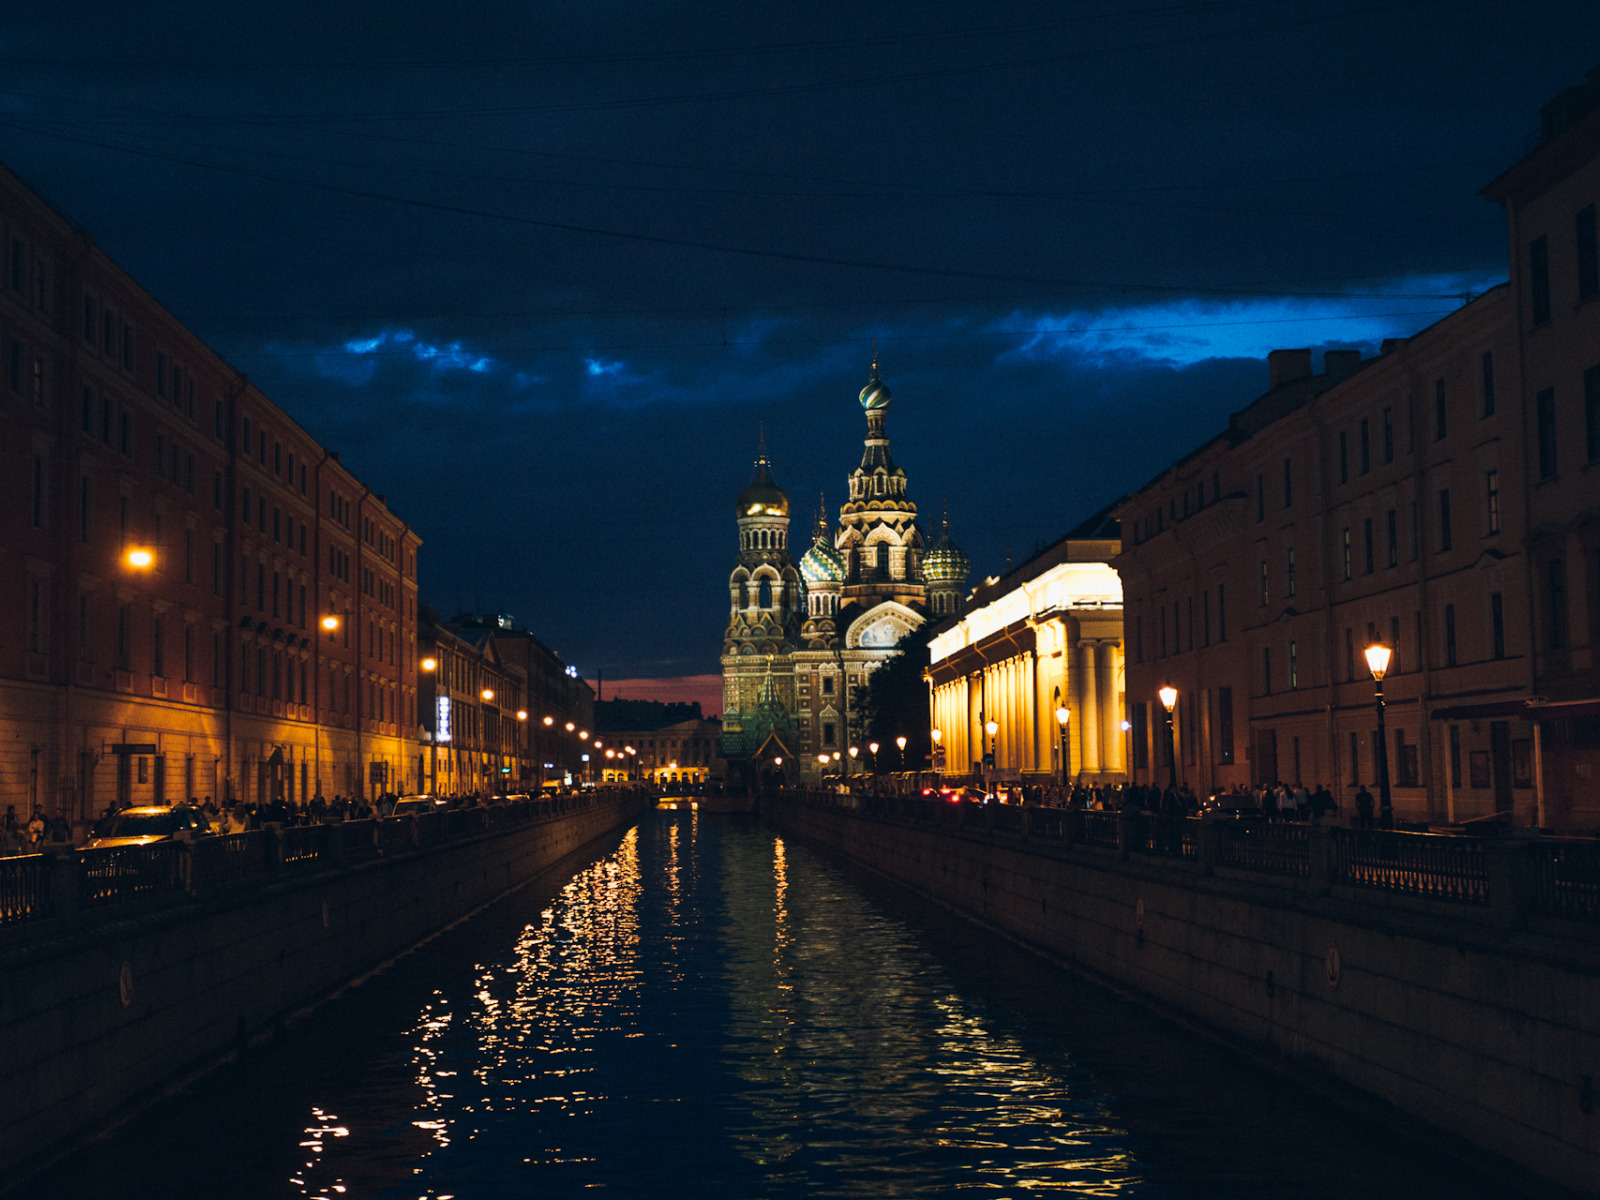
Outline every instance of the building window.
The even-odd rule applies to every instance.
[[[1529,275],[1531,316],[1534,324],[1547,323],[1551,317],[1548,244],[1546,237],[1542,236],[1533,240],[1529,246]]]
[[[92,502],[93,496],[92,481],[88,475],[80,476],[80,523],[79,534],[80,542],[87,543],[90,539],[92,524]]]
[[[1452,667],[1457,666],[1457,647],[1456,612],[1454,604],[1445,604],[1444,609],[1444,636],[1445,666]]]
[[[1391,658],[1389,670],[1391,674],[1398,675],[1402,673],[1402,666],[1400,632],[1400,618],[1393,615],[1390,619],[1390,640]]]
[[[834,677],[826,675],[822,677],[821,693],[825,695],[832,695],[834,692]]]
[[[1369,423],[1368,419],[1362,418],[1359,424],[1358,437],[1359,473],[1364,475],[1370,471],[1370,446]]]
[[[1387,557],[1387,566],[1391,568],[1398,566],[1398,550],[1397,511],[1389,508],[1386,512]]]
[[[1263,607],[1269,604],[1269,577],[1267,564],[1263,560],[1260,564],[1260,603]]]
[[[1292,507],[1293,495],[1292,460],[1286,457],[1283,462],[1283,505],[1286,509]]]
[[[1452,540],[1450,494],[1449,489],[1442,489],[1439,494],[1439,526],[1440,552],[1452,550]]]
[[[1547,596],[1549,609],[1548,618],[1548,644],[1551,649],[1561,649],[1567,646],[1567,610],[1565,588],[1564,559],[1551,559],[1547,569]]]
[[[1225,600],[1225,586],[1219,583],[1217,588],[1218,636],[1218,642],[1226,642],[1227,638],[1226,605]]]
[[[43,454],[33,454],[31,461],[31,496],[30,509],[32,526],[42,529],[46,527],[47,509],[46,504],[47,498],[46,462]]]
[[[1353,628],[1346,626],[1344,642],[1346,676],[1347,682],[1354,682],[1356,678],[1355,655],[1354,645]]]
[[[1575,219],[1575,233],[1578,297],[1579,303],[1593,298],[1600,293],[1600,245],[1597,245],[1596,206],[1592,202],[1577,213]]]
[[[1373,574],[1375,567],[1374,535],[1372,518],[1363,518],[1364,574]]]
[[[1288,685],[1291,690],[1296,690],[1298,686],[1298,665],[1297,642],[1291,640],[1288,644]]]
[[[1349,474],[1348,447],[1347,431],[1341,430],[1338,434],[1339,482],[1343,484],[1347,483]]]
[[[1483,352],[1481,361],[1482,416],[1488,418],[1495,414],[1496,401],[1495,390],[1494,364],[1492,352]]]
[[[1504,608],[1502,593],[1496,592],[1490,595],[1492,655],[1496,659],[1503,659],[1506,655]]]
[[[1293,548],[1289,548],[1287,552],[1286,571],[1286,596],[1291,597],[1296,596],[1296,571],[1295,554]]]
[[[1462,786],[1460,726],[1452,724],[1448,728],[1449,763],[1452,788],[1458,789]]]
[[[823,724],[823,745],[830,748],[836,744],[836,727],[834,723],[828,722]]]
[[[1359,785],[1360,779],[1359,738],[1357,732],[1351,731],[1348,735],[1348,751],[1350,778],[1352,785]]]
[[[1263,521],[1265,517],[1264,500],[1264,476],[1259,473],[1257,477],[1256,500],[1256,519],[1258,522]]]
[[[1349,527],[1344,527],[1342,531],[1342,580],[1349,581],[1352,577],[1352,550],[1351,531]]]
[[[1447,436],[1447,404],[1445,380],[1441,378],[1435,381],[1435,394],[1434,398],[1435,418],[1435,441],[1444,440]]]
[[[1547,387],[1532,399],[1539,431],[1539,478],[1555,478],[1555,387]]]
[[[1488,531],[1490,535],[1498,534],[1500,530],[1500,502],[1497,470],[1489,470],[1485,476],[1485,481],[1487,508],[1486,512]]]
[[[1382,414],[1383,420],[1383,460],[1386,465],[1394,462],[1395,453],[1394,436],[1393,411],[1392,407],[1385,407]]]
[[[116,668],[123,671],[130,671],[130,610],[128,604],[120,604],[117,611],[116,630]]]
[[[1202,593],[1202,646],[1211,646],[1210,596],[1210,591],[1205,589]]]
[[[1272,695],[1271,647],[1263,647],[1262,655],[1263,673],[1263,695]]]
[[[152,627],[152,675],[162,678],[166,677],[165,658],[164,619],[158,614],[154,619]]]
[[[1600,459],[1600,365],[1586,369],[1584,376],[1584,384],[1587,461],[1594,462]]]

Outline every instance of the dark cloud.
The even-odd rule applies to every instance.
[[[1504,229],[1475,189],[1520,153],[1542,103],[1600,58],[1600,13],[1594,6],[1231,0],[1016,5],[995,11],[945,4],[677,5],[614,2],[579,5],[75,5],[12,3],[0,16],[0,155],[364,477],[424,534],[424,590],[440,607],[507,608],[585,669],[640,676],[713,670],[733,536],[731,511],[764,421],[776,471],[803,525],[821,488],[836,507],[864,430],[856,400],[876,338],[891,388],[893,449],[930,521],[947,493],[955,533],[984,573],[1052,538],[1214,432],[1265,384],[1261,355],[1274,345],[1363,346],[1422,326],[1504,273]]]

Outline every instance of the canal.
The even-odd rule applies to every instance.
[[[1450,1156],[1312,1097],[1201,1038],[776,834],[753,818],[705,816],[688,810],[651,814],[592,866],[532,885],[486,909],[286,1027],[240,1060],[83,1147],[24,1193],[43,1198],[173,1196],[502,1198],[594,1195],[728,1197],[1036,1195],[1329,1198],[1384,1194],[1458,1200],[1507,1194]]]

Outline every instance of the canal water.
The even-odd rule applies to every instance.
[[[1382,1195],[1460,1200],[1506,1195],[1456,1160],[1313,1098],[1204,1040],[779,835],[753,818],[704,816],[687,810],[650,814],[597,863],[504,899],[299,1020],[231,1066],[84,1147],[27,1193],[38,1197],[429,1198],[569,1197],[1029,1197],[1047,1193],[1102,1197],[1342,1198]]]

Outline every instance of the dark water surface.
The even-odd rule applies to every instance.
[[[817,856],[754,820],[682,812],[650,815],[596,865],[500,902],[303,1019],[246,1058],[81,1150],[28,1193],[41,1197],[484,1198],[594,1195],[728,1197],[926,1196],[1355,1197],[1468,1200],[1505,1194],[1457,1162],[1335,1108],[1006,944]]]

